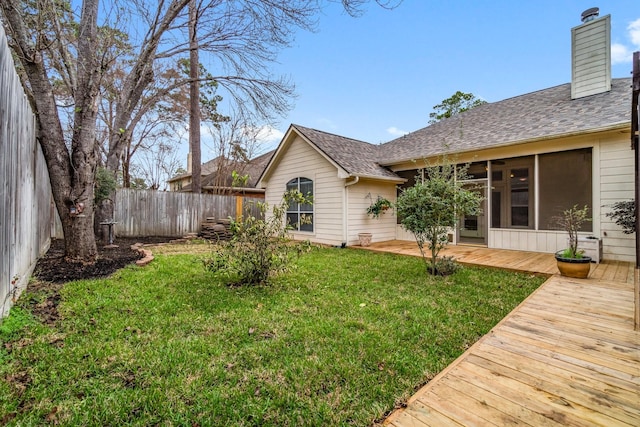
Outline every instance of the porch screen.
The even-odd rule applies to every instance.
[[[544,230],[556,229],[553,224],[553,217],[559,215],[562,211],[570,208],[576,204],[580,207],[587,205],[590,209],[590,216],[592,216],[592,148],[582,149],[539,155],[539,229]],[[582,231],[592,231],[592,221],[583,223]]]

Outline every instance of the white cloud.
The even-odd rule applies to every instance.
[[[393,127],[393,126],[386,129],[387,131],[390,135],[399,137],[405,135],[409,133],[408,131],[402,130],[396,127]]]
[[[631,22],[627,27],[627,36],[634,47],[631,48],[620,43],[613,43],[611,47],[611,54],[612,64],[627,63],[632,61],[632,52],[640,47],[640,18]]]
[[[629,36],[631,41],[635,46],[640,48],[640,18],[632,22],[631,22],[627,28],[629,32]]]
[[[627,47],[623,45],[618,43],[611,44],[611,58],[612,64],[616,64],[630,62],[632,58],[632,53]]]
[[[257,135],[257,140],[262,143],[266,143],[270,144],[276,142],[274,143],[279,143],[284,136],[284,133],[277,129],[271,126],[267,125],[259,128]]]

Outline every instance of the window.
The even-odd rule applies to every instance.
[[[296,230],[300,231],[313,232],[314,217],[313,214],[313,206],[310,204],[299,204],[293,201],[287,210],[286,216],[288,224]],[[313,196],[313,181],[307,178],[301,177],[289,181],[286,185],[286,191],[296,190],[309,198]]]

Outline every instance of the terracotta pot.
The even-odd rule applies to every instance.
[[[586,256],[582,258],[567,258],[560,256],[556,253],[557,266],[562,276],[574,278],[587,278],[589,274],[590,270],[591,262],[591,258]]]
[[[359,233],[358,235],[360,243],[360,244],[362,247],[366,247],[370,245],[371,244],[372,234],[373,233]]]

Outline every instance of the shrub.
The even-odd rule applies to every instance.
[[[616,224],[622,227],[625,234],[631,234],[635,232],[636,219],[635,204],[635,200],[630,200],[624,201],[617,202],[611,205],[612,211],[607,213],[606,216],[613,219]]]
[[[212,254],[203,260],[206,269],[214,273],[226,277],[230,285],[256,285],[268,283],[270,277],[286,271],[291,267],[292,261],[302,253],[308,251],[310,247],[310,241],[295,242],[288,235],[291,226],[285,222],[285,217],[288,206],[292,203],[300,203],[311,204],[298,190],[286,192],[280,205],[273,206],[270,214],[268,214],[269,207],[267,203],[257,203],[262,218],[258,218],[250,214],[247,208],[240,220],[231,220],[231,226],[232,236],[230,240],[218,242],[214,247]]]

